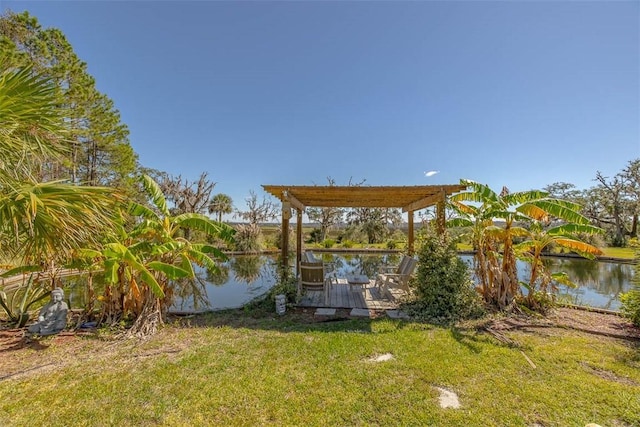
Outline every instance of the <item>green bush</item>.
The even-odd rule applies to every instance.
[[[640,327],[640,285],[635,284],[633,288],[629,291],[620,295],[620,300],[622,304],[621,309],[622,314],[627,318],[635,325]]]
[[[367,242],[367,237],[360,226],[356,225],[350,225],[345,228],[341,234],[341,241],[349,240],[355,242]]]
[[[322,231],[318,228],[314,228],[309,234],[309,238],[306,243],[320,243],[322,235]]]
[[[235,243],[235,249],[239,251],[248,252],[248,253],[261,251],[263,248],[263,237],[261,229],[257,224],[240,224],[236,226]]]
[[[636,252],[635,274],[633,280],[633,285],[632,289],[625,293],[620,295],[621,307],[621,311],[624,316],[631,320],[634,325],[640,326],[640,246],[635,242],[631,242],[635,248]]]
[[[265,294],[257,298],[244,306],[244,311],[256,311],[275,312],[275,300],[277,295],[285,295],[287,306],[289,306],[297,300],[297,284],[298,282],[294,272],[289,268],[282,268],[281,258],[276,261],[278,266],[277,273],[277,279],[275,285]]]
[[[348,240],[343,240],[341,244],[344,248],[350,248],[354,247],[355,243],[355,242],[352,241],[347,239]]]
[[[275,233],[273,241],[270,247],[274,247],[278,249],[282,249],[282,228],[280,225]],[[288,236],[288,246],[289,250],[294,250],[296,247],[296,233],[291,226],[289,227]]]
[[[484,312],[481,298],[474,288],[467,264],[458,257],[455,241],[449,238],[447,234],[439,235],[429,228],[422,231],[421,244],[418,254],[419,259],[415,283],[416,299],[408,309],[417,317],[440,323],[449,323],[462,319],[481,317]]]
[[[331,239],[326,239],[322,242],[322,246],[325,248],[332,248],[335,244],[335,240]]]

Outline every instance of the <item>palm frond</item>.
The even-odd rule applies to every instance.
[[[214,236],[226,241],[231,241],[235,233],[235,229],[229,225],[215,221],[202,214],[192,213],[187,213],[176,216],[174,219],[174,223],[183,227],[186,227],[203,232],[210,236]]]
[[[160,211],[164,216],[169,216],[170,214],[167,204],[166,199],[162,191],[157,183],[151,177],[147,175],[143,175],[143,185],[147,193],[151,198],[154,204]]]
[[[599,234],[604,233],[604,229],[590,225],[575,224],[571,223],[572,224],[565,224],[555,227],[551,228],[547,230],[547,234],[555,236],[557,235],[561,235],[565,236],[579,233],[592,234]]]
[[[589,259],[593,259],[594,257],[602,254],[602,251],[598,248],[594,246],[584,242],[575,239],[565,238],[557,238],[553,240],[557,244],[565,248],[570,249]]]
[[[590,223],[589,219],[574,210],[570,209],[566,203],[560,203],[555,199],[542,199],[528,202],[532,207],[536,207],[546,212],[550,215],[571,223],[586,225]]]

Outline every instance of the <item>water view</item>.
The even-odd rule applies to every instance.
[[[221,266],[219,272],[215,273],[198,270],[198,281],[186,283],[181,286],[171,312],[193,312],[240,307],[267,292],[276,283],[276,255],[242,255],[233,257]],[[569,303],[613,310],[620,309],[619,294],[630,289],[633,276],[633,265],[621,263],[592,261],[584,259],[558,258],[548,258],[547,262],[553,272],[564,271],[578,287],[573,289],[560,285],[558,295],[561,300]],[[361,273],[373,278],[381,265],[397,263],[401,259],[398,254],[332,253],[323,253],[322,257],[324,262],[333,262],[341,278],[350,273]],[[523,280],[530,271],[526,263],[518,263],[519,274]],[[465,262],[472,264],[472,255],[460,255]]]

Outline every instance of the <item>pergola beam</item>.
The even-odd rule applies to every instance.
[[[436,204],[440,202],[445,200],[446,193],[443,191],[437,193],[423,198],[415,201],[406,206],[402,207],[402,212],[409,212],[418,210],[423,209]]]
[[[338,207],[345,208],[401,208],[404,212],[408,212],[409,234],[408,248],[409,253],[414,253],[414,223],[413,219],[414,211],[436,205],[438,230],[443,233],[445,222],[445,204],[447,196],[466,190],[467,186],[461,185],[398,186],[297,186],[263,185],[264,190],[283,201],[282,222],[282,262],[287,266],[289,220],[291,216],[291,207],[297,209],[297,221],[296,234],[297,250],[296,256],[298,265],[301,259],[302,239],[302,212],[309,206],[324,208]]]
[[[284,198],[290,202],[291,206],[292,206],[302,212],[304,212],[306,208],[307,207],[294,196],[294,195],[287,191],[286,190],[283,194]]]

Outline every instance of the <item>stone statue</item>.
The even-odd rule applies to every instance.
[[[28,328],[28,332],[32,334],[45,335],[49,335],[56,334],[63,330],[66,326],[68,309],[68,305],[63,300],[64,294],[62,288],[55,288],[51,293],[51,301],[44,306],[42,308],[39,313],[38,322],[32,325]]]

